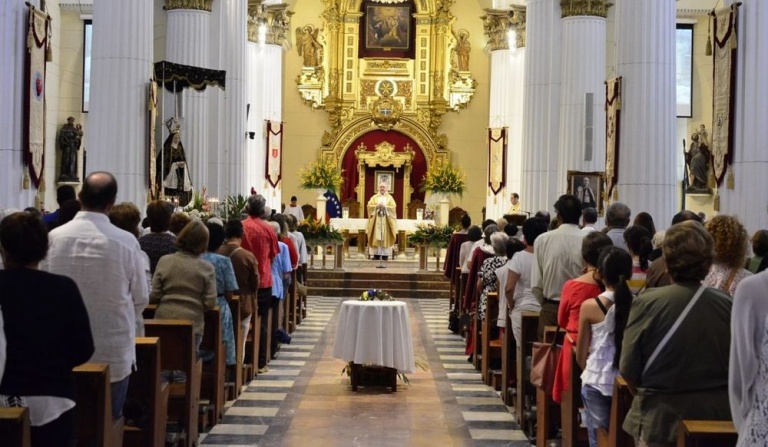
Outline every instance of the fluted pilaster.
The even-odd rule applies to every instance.
[[[751,236],[758,229],[768,229],[768,152],[765,148],[765,143],[768,139],[768,127],[765,122],[765,118],[768,114],[768,86],[765,82],[765,73],[768,66],[768,46],[755,44],[765,40],[765,31],[768,27],[768,3],[762,0],[741,0],[743,4],[739,11],[738,62],[737,92],[735,114],[735,140],[732,166],[735,189],[727,189],[725,179],[719,191],[721,198],[721,213],[736,215],[742,221]]]
[[[561,23],[559,0],[529,0],[527,4],[526,31],[526,57],[524,91],[523,146],[521,188],[521,200],[525,208],[532,211],[540,209],[550,209],[560,192],[557,188],[557,163],[559,139],[559,126],[561,51]]]
[[[561,94],[558,172],[557,177],[558,191],[568,191],[567,174],[568,170],[585,171],[604,171],[605,167],[605,89],[604,85],[606,61],[606,20],[598,16],[572,15],[562,19],[562,87]]]
[[[219,175],[220,196],[247,194],[253,185],[247,185],[246,174],[246,139],[245,130],[247,102],[246,98],[247,92],[246,84],[247,68],[246,64],[247,56],[246,48],[247,36],[247,3],[242,0],[223,0],[222,17],[222,39],[221,46],[223,66],[227,73],[227,82],[223,105],[225,118],[222,124],[222,140]]]
[[[267,151],[266,142],[266,119],[276,124],[282,121],[282,66],[283,50],[281,46],[266,44],[248,43],[248,96],[251,107],[251,113],[248,122],[248,130],[256,132],[255,139],[248,142],[247,160],[248,168],[247,176],[249,184],[254,186],[266,197],[268,206],[279,210],[282,199],[282,180],[275,189],[265,179]],[[288,148],[284,148],[283,158],[293,156]],[[283,177],[294,174],[283,172]]]
[[[23,117],[21,87],[24,83],[23,73],[25,50],[18,37],[26,35],[25,17],[27,8],[22,1],[2,1],[0,5],[0,58],[3,62],[0,67],[0,119],[6,131],[0,132],[0,208],[12,208],[21,209],[34,204],[34,188],[22,190],[22,180],[24,176],[22,140]],[[50,159],[46,163],[53,163]]]
[[[617,71],[623,80],[618,192],[620,201],[626,203],[634,214],[644,211],[651,213],[658,226],[668,226],[676,210],[675,184],[676,124],[675,42],[676,17],[675,0],[619,0],[616,4],[617,56]]]
[[[210,68],[208,37],[210,33],[211,13],[203,9],[188,9],[176,8],[168,11],[167,16],[166,59],[171,62],[205,68]],[[187,89],[180,94],[184,96],[183,107],[180,111],[181,137],[186,153],[191,179],[196,190],[208,185],[209,141],[208,132],[210,124],[209,118],[208,91],[199,91],[192,89]],[[172,107],[165,107],[163,122],[174,114]],[[171,94],[166,93],[166,104],[174,104],[174,99]],[[166,129],[162,130],[166,136]]]
[[[513,50],[499,50],[491,53],[491,91],[495,93],[490,98],[489,127],[494,128],[508,127],[507,138],[508,142],[506,157],[506,186],[498,195],[494,196],[491,190],[487,187],[486,202],[486,216],[490,218],[500,217],[507,212],[510,207],[509,197],[512,192],[520,192],[522,167],[522,158],[523,98],[523,90],[525,70],[525,47]]]
[[[146,202],[148,180],[147,175],[148,158],[147,129],[147,84],[152,74],[153,0],[99,0],[94,2],[93,39],[89,125],[85,138],[88,149],[87,170],[91,172],[99,170],[111,171],[117,179],[119,187],[118,201],[132,201],[142,210]]]

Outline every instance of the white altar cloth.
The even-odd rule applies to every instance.
[[[411,373],[415,372],[413,347],[407,304],[400,301],[356,301],[352,300],[343,302],[340,311],[333,351],[333,357],[363,365],[369,364],[395,368],[398,372]]]
[[[346,230],[350,231],[352,233],[356,233],[360,230],[365,231],[367,230],[368,219],[360,218],[350,218],[346,219],[340,218],[332,218],[329,223],[331,227],[339,231]],[[397,231],[404,231],[407,233],[414,233],[417,229],[417,225],[434,225],[436,221],[432,220],[397,219]]]

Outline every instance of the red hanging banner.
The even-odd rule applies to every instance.
[[[267,120],[267,127],[266,150],[267,148],[265,178],[273,188],[277,188],[282,176],[282,152],[283,130],[283,123],[279,122],[275,123]]]

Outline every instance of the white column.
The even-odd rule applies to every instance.
[[[522,153],[523,103],[523,94],[525,55],[525,47],[513,49],[499,50],[491,52],[491,89],[489,121],[489,128],[496,128],[507,127],[506,180],[506,186],[495,196],[487,187],[486,204],[486,217],[491,218],[500,217],[507,212],[510,207],[509,197],[512,192],[520,192],[522,167]]]
[[[22,141],[23,117],[23,106],[24,64],[26,37],[26,14],[27,8],[23,1],[2,1],[0,5],[0,58],[3,62],[0,66],[0,119],[4,130],[0,133],[0,208],[9,208],[20,209],[34,205],[35,190],[30,184],[30,189],[22,189],[22,181],[24,174]],[[47,159],[45,163],[55,163]]]
[[[204,68],[211,68],[209,57],[209,46],[207,40],[210,35],[211,12],[202,10],[180,9],[171,9],[167,13],[166,61]],[[189,88],[182,92],[182,107],[178,110],[181,126],[181,138],[185,151],[192,183],[195,190],[199,190],[203,187],[208,187],[208,131],[210,124],[208,117],[208,90],[200,91]],[[174,115],[175,95],[166,93],[165,109],[161,118],[165,121]],[[167,136],[167,129],[163,128],[164,141]]]
[[[675,156],[679,149],[675,139],[676,129],[675,37],[676,21],[675,0],[619,0],[616,4],[617,56],[617,73],[623,77],[618,190],[619,201],[626,203],[634,215],[643,211],[650,212],[660,229],[668,226],[676,210],[676,175]]]
[[[768,151],[766,145],[768,134],[765,118],[768,114],[768,86],[765,82],[765,74],[768,70],[768,45],[765,45],[765,31],[768,27],[768,4],[763,0],[742,0],[743,4],[739,11],[739,19],[737,89],[735,113],[735,137],[732,169],[735,189],[727,189],[725,178],[719,191],[721,198],[721,213],[736,215],[745,226],[750,236],[757,230],[768,228]]]
[[[541,209],[550,210],[560,192],[557,188],[557,162],[559,139],[559,128],[561,45],[561,21],[559,0],[529,0],[527,4],[526,37],[526,55],[524,89],[523,147],[521,183],[521,206],[530,212]]]
[[[562,83],[560,111],[559,155],[557,179],[558,191],[563,192],[568,191],[567,174],[568,170],[585,171],[605,171],[605,124],[606,116],[604,106],[605,99],[606,35],[606,18],[595,16],[571,16],[562,19]],[[592,100],[587,100],[590,93]]]
[[[224,119],[221,123],[221,138],[219,173],[219,197],[241,194],[248,195],[250,188],[246,181],[246,137],[245,132],[247,95],[246,82],[247,54],[246,50],[247,34],[247,2],[242,0],[223,0],[222,9],[222,32],[221,47],[223,67],[226,71],[226,87],[223,104]]]
[[[147,100],[148,82],[152,74],[153,4],[151,0],[99,0],[94,2],[92,70],[88,134],[84,135],[88,149],[87,172],[102,170],[111,172],[118,180],[118,201],[131,201],[141,209],[145,208],[148,185]]]

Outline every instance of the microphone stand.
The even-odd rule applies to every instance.
[[[382,249],[384,242],[384,225],[386,221],[386,217],[387,213],[386,210],[380,210],[376,213],[378,214],[377,219],[385,218],[385,222],[380,222],[380,243],[378,248],[379,252],[379,265],[375,268],[385,268],[383,261]]]

